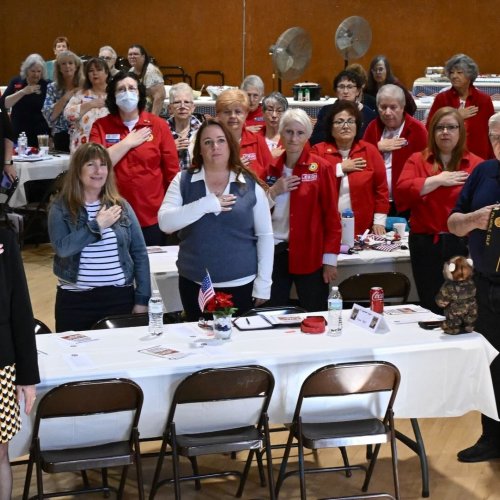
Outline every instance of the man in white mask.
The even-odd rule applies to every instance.
[[[90,135],[90,141],[102,144],[109,149],[120,194],[131,204],[139,220],[147,245],[160,245],[165,243],[165,235],[159,230],[157,214],[168,186],[179,170],[177,151],[173,137],[166,122],[157,116],[145,111],[146,93],[144,86],[140,83],[138,77],[131,73],[118,73],[108,85],[106,103],[111,114],[95,122]]]

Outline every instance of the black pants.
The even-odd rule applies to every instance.
[[[198,321],[203,314],[198,305],[198,300],[200,285],[186,278],[179,276],[179,289],[181,300],[186,317],[188,321]],[[237,309],[236,315],[240,315],[246,312],[253,307],[252,293],[253,289],[253,281],[247,284],[237,287],[231,287],[215,288],[215,292],[221,292],[231,294],[234,305]]]
[[[58,132],[53,135],[53,137],[54,149],[58,151],[70,153],[70,137],[68,132]]]
[[[142,232],[145,240],[146,246],[161,246],[166,245],[167,241],[167,235],[161,231],[158,224],[149,226],[141,227]]]
[[[97,287],[91,290],[85,291],[75,291],[65,290],[59,287],[57,289],[55,308],[56,331],[61,332],[72,330],[77,331],[90,330],[93,324],[99,320],[110,315],[127,314],[131,314],[134,304],[134,288],[131,284],[130,286],[118,287],[113,286]]]
[[[478,318],[476,323],[475,330],[482,334],[495,348],[500,351],[500,283],[494,283],[484,276],[476,275],[475,280],[477,289],[476,293],[476,297],[478,305]],[[500,422],[483,415],[482,418],[483,435],[496,444],[500,449]],[[497,409],[500,415],[500,356],[497,356],[490,365],[490,368],[494,391],[497,404]]]
[[[444,263],[454,256],[460,255],[467,256],[468,250],[465,239],[447,233],[438,235],[438,240],[434,242],[434,235],[420,234],[414,234],[410,232],[409,239],[409,245],[413,275],[415,282],[421,305],[426,308],[438,314],[442,314],[443,310],[437,306],[435,299],[436,295],[444,281],[443,272],[443,267]]]
[[[275,249],[274,263],[272,279],[271,297],[269,302],[264,305],[269,306],[284,306],[290,303],[290,293],[292,284],[295,284],[300,305],[309,312],[322,311],[326,310],[329,290],[329,286],[323,282],[323,272],[322,267],[313,273],[305,274],[291,274],[289,271],[289,253],[285,245],[277,245]]]

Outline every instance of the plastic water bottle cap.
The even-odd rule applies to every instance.
[[[349,218],[355,217],[354,216],[353,211],[350,209],[346,209],[342,211],[342,217]]]

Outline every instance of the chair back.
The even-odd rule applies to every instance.
[[[101,329],[126,328],[131,327],[148,326],[149,322],[149,317],[148,313],[140,313],[138,314],[114,315],[103,318],[99,320],[92,326],[92,330]],[[163,324],[170,324],[179,323],[183,321],[180,313],[164,313],[163,318]]]
[[[370,289],[373,287],[382,287],[384,291],[384,303],[389,304],[402,304],[406,303],[410,292],[411,284],[409,279],[405,274],[398,272],[380,272],[374,273],[357,274],[347,278],[339,284],[339,290],[342,296],[344,302],[349,304],[358,303],[361,305],[369,304],[370,298]]]
[[[49,327],[44,323],[42,321],[35,318],[34,321],[34,331],[36,335],[41,334],[48,334],[52,333]]]

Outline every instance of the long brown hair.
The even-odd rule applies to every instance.
[[[59,53],[56,57],[56,61],[54,67],[54,80],[56,81],[58,88],[62,90],[66,90],[64,77],[63,77],[60,66],[63,59],[68,59],[73,61],[75,65],[75,73],[73,77],[73,87],[81,87],[83,83],[82,67],[82,63],[80,58],[74,53],[68,50]]]
[[[65,202],[71,214],[73,221],[76,222],[80,210],[85,204],[84,188],[81,179],[81,173],[84,165],[93,160],[98,159],[108,167],[108,174],[100,195],[101,204],[106,206],[119,205],[124,204],[120,196],[116,187],[111,159],[107,150],[102,145],[90,142],[82,145],[75,151],[71,157],[69,168],[64,180],[63,186],[58,197]]]
[[[434,158],[434,162],[432,171],[435,175],[442,168],[448,171],[456,171],[459,169],[460,163],[464,154],[467,150],[466,145],[466,133],[463,119],[457,109],[448,106],[438,109],[432,118],[429,126],[428,141],[428,146],[424,154],[427,158],[432,154]],[[451,154],[451,158],[447,166],[445,167],[441,158],[441,153],[437,145],[435,137],[436,127],[441,119],[446,116],[452,116],[456,119],[459,126],[459,138],[457,143]]]

